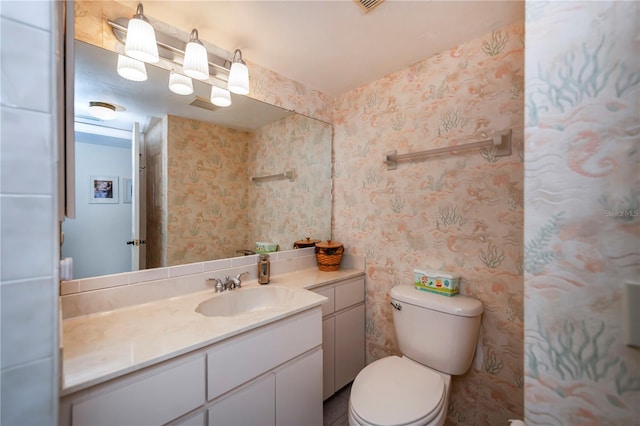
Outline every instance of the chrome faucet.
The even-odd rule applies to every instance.
[[[224,291],[226,288],[224,287],[224,283],[218,278],[209,278],[208,277],[207,282],[212,282],[210,281],[216,282],[215,287],[215,289],[216,293],[220,293]]]
[[[249,273],[250,272],[246,271],[244,272],[239,274],[234,278],[229,279],[228,275],[226,278],[228,283],[229,281],[230,283],[228,288],[231,289],[241,288],[242,280],[242,276],[247,275],[248,277]]]
[[[231,278],[227,275],[224,282],[218,278],[208,278],[207,281],[208,282],[212,281],[216,283],[215,288],[216,293],[220,293],[228,290],[232,290],[237,288],[241,288],[242,280],[242,276],[249,275],[249,272],[245,272],[238,274],[235,278]]]

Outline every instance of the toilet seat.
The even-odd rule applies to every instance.
[[[359,423],[374,426],[405,426],[418,424],[423,425],[437,417],[444,408],[446,393],[445,381],[442,375],[407,358],[401,358],[397,356],[391,356],[379,360],[365,367],[358,375],[353,383],[350,398],[350,408],[351,414]]]

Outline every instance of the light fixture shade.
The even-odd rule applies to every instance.
[[[249,76],[248,69],[245,62],[242,59],[241,51],[238,48],[234,53],[233,61],[230,70],[227,87],[230,92],[242,95],[247,95],[249,92]]]
[[[190,36],[190,39],[186,46],[183,67],[184,74],[190,77],[200,80],[205,80],[209,78],[209,70],[207,50],[198,38],[198,33],[196,29],[193,29]]]
[[[119,75],[126,79],[137,82],[143,81],[147,81],[147,75],[146,68],[144,62],[139,61],[135,59],[122,55],[118,55],[117,67],[117,71]]]
[[[137,13],[129,20],[125,45],[125,51],[126,55],[144,62],[155,63],[159,61],[158,47],[156,41],[155,32],[152,26],[144,16],[143,11],[142,4],[138,4]]]
[[[170,74],[169,83],[169,89],[173,92],[180,95],[189,95],[193,93],[193,86],[191,78],[181,75],[172,71]]]
[[[93,116],[102,120],[112,120],[116,118],[115,106],[111,104],[103,102],[95,101],[91,101],[89,104],[89,113]]]
[[[229,91],[222,88],[216,86],[212,86],[211,94],[210,99],[213,104],[219,107],[226,107],[231,105],[231,95]]]

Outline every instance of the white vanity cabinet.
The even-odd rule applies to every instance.
[[[322,383],[321,312],[319,306],[243,333],[162,363],[65,396],[61,399],[59,424],[63,426],[96,425],[212,425],[322,425]]]
[[[326,399],[354,379],[358,373],[365,365],[365,334],[364,277],[348,279],[313,289],[317,293],[327,297],[328,301],[322,305],[323,389],[323,399]]]

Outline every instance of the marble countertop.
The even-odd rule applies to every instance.
[[[243,314],[232,317],[208,317],[197,313],[195,309],[202,301],[218,296],[213,289],[101,313],[67,319],[62,322],[63,349],[63,383],[61,396],[83,389],[215,343],[230,337],[320,305],[325,302],[326,298],[307,290],[348,278],[364,275],[363,271],[346,269],[333,272],[323,272],[313,268],[270,277],[270,286],[279,286],[298,290],[283,306]],[[259,287],[256,279],[243,282],[243,288]]]

